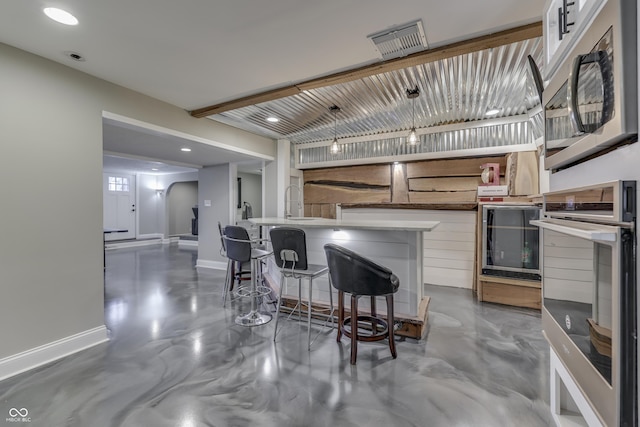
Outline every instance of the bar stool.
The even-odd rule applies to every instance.
[[[277,336],[279,315],[282,304],[282,292],[287,278],[293,278],[298,280],[298,301],[289,316],[298,308],[299,318],[302,319],[302,295],[301,282],[303,278],[308,279],[309,286],[308,291],[307,319],[308,333],[308,351],[311,347],[312,288],[313,280],[327,272],[329,267],[322,265],[309,264],[307,258],[306,239],[304,231],[296,228],[278,227],[270,230],[270,239],[273,250],[275,261],[281,272],[280,286],[273,340],[275,341]],[[333,323],[333,302],[331,288],[329,284],[330,305],[329,316],[325,322],[325,326],[330,317]]]
[[[250,263],[241,264],[231,260],[227,256],[226,249],[226,245],[224,237],[224,231],[219,220],[218,223],[218,228],[220,236],[221,244],[220,254],[228,260],[225,280],[223,292],[223,308],[226,304],[227,294],[234,290],[234,284],[237,280],[239,287],[241,282],[246,280],[250,280],[250,276],[251,272],[250,267]]]
[[[236,292],[240,297],[251,297],[251,309],[249,313],[237,316],[234,323],[243,326],[258,326],[269,322],[272,318],[271,314],[259,312],[257,308],[257,299],[266,295],[271,291],[268,287],[257,284],[260,268],[260,262],[269,256],[272,252],[261,249],[253,248],[252,245],[255,241],[250,239],[247,230],[241,226],[229,226],[225,227],[223,238],[225,242],[227,256],[230,260],[241,264],[251,262],[251,285],[249,290],[240,287]]]
[[[390,351],[393,358],[397,357],[394,338],[394,327],[393,294],[399,289],[399,279],[388,269],[346,248],[333,244],[326,244],[324,248],[327,259],[331,282],[338,291],[338,327],[337,340],[339,343],[343,334],[351,338],[351,365],[356,364],[357,350],[357,341],[377,341],[388,338]],[[358,315],[358,299],[362,296],[371,296],[371,315]],[[377,315],[375,296],[386,296],[387,316],[386,321]],[[351,293],[351,307],[350,316],[345,318],[344,299],[344,293]],[[358,331],[364,328],[372,330],[370,334],[363,334]]]

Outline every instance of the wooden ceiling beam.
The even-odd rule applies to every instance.
[[[304,91],[335,85],[401,69],[488,49],[542,36],[542,21],[522,26],[431,49],[383,62],[365,66],[296,84],[252,95],[194,110],[189,112],[193,117],[200,118],[232,110],[278,99],[298,94]]]

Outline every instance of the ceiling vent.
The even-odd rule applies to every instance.
[[[426,39],[421,19],[395,27],[366,36],[371,39],[384,60],[402,57],[425,50],[427,47]]]

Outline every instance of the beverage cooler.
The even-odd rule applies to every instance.
[[[484,205],[482,213],[482,275],[505,277],[528,280],[540,280],[540,229],[529,224],[531,220],[536,220],[540,218],[540,207],[533,205]]]

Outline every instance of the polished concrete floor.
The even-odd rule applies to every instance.
[[[224,272],[194,269],[197,251],[170,246],[155,246],[107,252],[105,322],[111,333],[110,341],[0,383],[0,426],[12,407],[29,409],[30,426],[106,427],[111,426],[189,427],[212,426],[510,426],[529,427],[551,425],[548,402],[548,349],[542,336],[539,313],[476,302],[469,290],[426,286],[426,291],[431,297],[429,330],[425,340],[402,340],[397,343],[398,359],[391,359],[387,343],[360,343],[357,365],[349,365],[349,342],[335,343],[335,330],[319,336],[309,353],[306,348],[306,324],[285,320],[277,344],[272,342],[273,323],[253,328],[236,326],[233,317],[246,306],[239,301],[224,309],[220,303]]]

